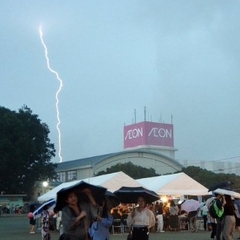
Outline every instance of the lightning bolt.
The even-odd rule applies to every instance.
[[[61,78],[59,76],[58,72],[54,70],[50,67],[50,63],[48,55],[48,50],[46,45],[44,42],[43,37],[42,26],[40,26],[39,29],[39,33],[41,41],[42,44],[44,48],[45,56],[47,64],[47,69],[48,67],[49,71],[53,73],[56,77],[59,82],[59,87],[55,95],[56,102],[55,107],[56,105],[57,121],[56,127],[58,134],[58,154],[60,161],[61,162],[62,162],[62,158],[61,151],[62,153],[61,138],[60,123],[61,123],[60,119],[59,106],[59,95],[63,86],[63,82]]]

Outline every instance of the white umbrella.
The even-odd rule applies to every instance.
[[[234,198],[236,198],[240,199],[240,194],[231,190],[228,190],[219,188],[215,190],[212,192],[223,195],[228,195]]]
[[[189,212],[196,211],[200,208],[200,204],[197,200],[191,199],[189,199],[182,203],[181,208],[181,210],[185,211],[189,213]]]
[[[206,205],[208,208],[209,209],[212,202],[215,198],[216,197],[212,197],[208,199],[207,198],[205,205],[206,203]]]
[[[47,209],[48,211],[53,210],[53,209],[56,205],[56,201],[55,199],[51,199],[41,204],[33,213],[34,220],[35,219],[40,218],[45,206],[46,206],[50,207]]]

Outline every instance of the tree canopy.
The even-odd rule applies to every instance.
[[[134,163],[128,162],[123,164],[121,163],[119,163],[111,167],[106,169],[106,171],[102,171],[97,174],[97,175],[101,175],[109,173],[113,173],[116,172],[121,171],[130,176],[134,179],[138,179],[147,177],[158,176],[158,174],[156,174],[155,169],[151,168],[146,168],[139,166],[132,164]]]
[[[240,176],[239,176],[235,174],[215,173],[211,171],[197,167],[193,166],[189,166],[189,167],[181,169],[183,170],[181,171],[185,173],[188,175],[192,178],[197,181],[203,185],[207,188],[209,188],[219,183],[230,181],[232,183],[231,187],[234,191],[239,192],[240,192]]]
[[[230,181],[232,183],[231,187],[234,191],[239,192],[240,192],[240,176],[233,174],[215,173],[211,171],[198,167],[192,166],[188,166],[190,167],[183,168],[181,172],[183,172],[207,188],[209,188],[219,183]],[[115,172],[122,171],[134,179],[138,179],[148,177],[152,177],[160,175],[158,174],[157,174],[153,168],[144,168],[140,166],[134,165],[133,163],[129,162],[123,164],[119,163],[111,167],[106,169],[106,171],[102,171],[97,174],[97,175],[101,175]]]
[[[23,106],[18,112],[10,110],[0,106],[0,191],[6,193],[12,194],[21,193],[31,194],[35,181],[40,181],[56,178],[55,168],[55,164],[50,162],[51,158],[55,156],[55,149],[48,136],[50,132],[48,126],[40,120],[36,114],[33,114],[31,110],[27,106]]]

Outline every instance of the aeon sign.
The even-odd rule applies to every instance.
[[[127,139],[134,139],[139,138],[143,136],[143,128],[141,127],[142,128],[137,128],[128,130],[125,137],[125,141]]]
[[[142,123],[138,123],[127,126],[124,127],[124,148],[128,148],[132,147],[152,145],[159,146],[174,147],[173,129],[173,125],[172,124],[168,124],[151,122],[140,122]]]
[[[153,127],[149,133],[148,136],[158,137],[163,138],[172,138],[172,134],[173,135],[171,128],[170,130],[165,128],[161,128],[163,127],[159,128]]]

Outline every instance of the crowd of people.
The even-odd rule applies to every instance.
[[[195,233],[198,229],[205,230],[210,232],[210,238],[218,240],[222,239],[227,240],[232,240],[236,229],[238,233],[238,239],[240,239],[240,200],[236,200],[232,199],[229,195],[223,195],[217,194],[210,199],[217,201],[218,207],[223,209],[223,213],[221,217],[217,217],[213,218],[210,214],[206,199],[201,203],[199,208],[195,211],[190,212],[186,212],[181,210],[181,205],[175,200],[170,200],[166,202],[157,201],[156,203],[148,205],[148,209],[152,211],[155,216],[156,223],[150,230],[150,232],[156,232],[173,231],[188,230]],[[113,210],[115,216],[122,219],[122,215],[123,210],[129,214],[131,214],[132,205],[126,205],[125,207],[121,206]],[[210,203],[212,201],[207,201]]]
[[[43,240],[50,240],[50,230],[56,230],[60,232],[60,240],[85,240],[87,235],[90,239],[97,240],[109,240],[110,233],[121,233],[132,232],[132,240],[139,240],[137,239],[148,240],[150,232],[158,232],[188,230],[194,232],[198,230],[197,221],[201,222],[202,228],[210,232],[210,238],[218,240],[222,239],[227,240],[232,240],[235,231],[237,228],[239,236],[238,239],[240,239],[240,204],[236,204],[230,196],[217,194],[214,198],[218,207],[224,210],[223,216],[214,218],[209,214],[209,205],[210,201],[203,201],[198,209],[192,212],[186,212],[181,210],[181,205],[177,201],[172,199],[167,202],[158,201],[149,205],[143,197],[139,197],[136,204],[123,204],[111,209],[108,208],[105,198],[99,199],[97,203],[92,195],[90,190],[86,188],[85,193],[89,200],[88,202],[83,202],[74,191],[68,193],[65,198],[66,205],[60,211],[55,209],[53,213],[49,213],[47,205],[42,213],[41,222],[41,231]],[[30,233],[34,233],[35,222],[30,218]],[[53,223],[53,228],[50,227]]]
[[[25,214],[27,211],[28,206],[27,208],[27,206],[23,206],[11,204],[12,205],[6,204],[2,205],[0,205],[0,215],[5,214]]]

